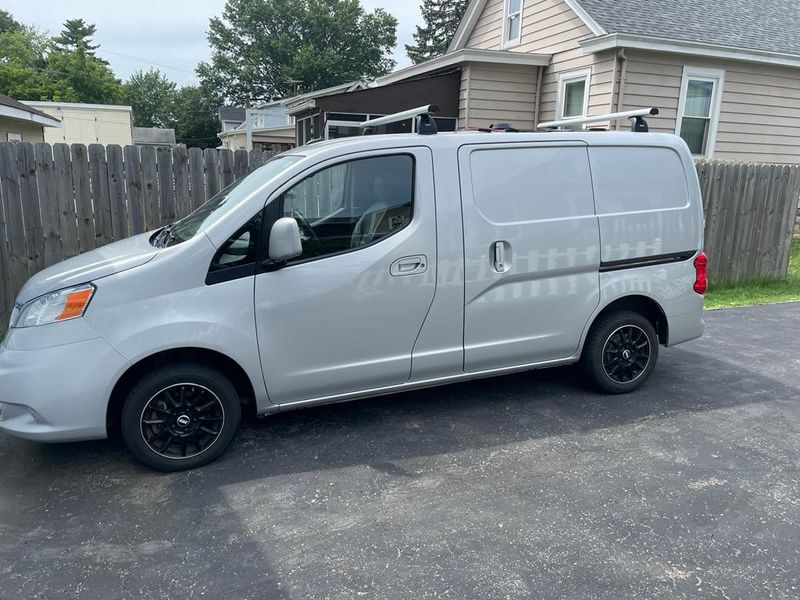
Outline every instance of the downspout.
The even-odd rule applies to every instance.
[[[627,72],[627,59],[625,55],[625,49],[620,47],[617,53],[617,58],[621,63],[619,83],[618,89],[617,104],[615,112],[622,112],[624,104],[624,96]],[[615,124],[615,129],[619,129],[619,123],[618,120]]]
[[[534,103],[534,131],[539,123],[540,109],[541,89],[543,78],[544,67],[540,65],[538,69],[535,98]]]

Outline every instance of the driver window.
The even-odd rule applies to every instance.
[[[411,222],[412,214],[414,179],[414,161],[410,155],[394,155],[355,160],[329,167],[307,178],[284,194],[282,216],[296,218],[301,234],[303,253],[296,261],[325,256],[359,248],[379,241],[397,232]]]

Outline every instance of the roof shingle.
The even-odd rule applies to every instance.
[[[583,7],[608,33],[625,33],[766,51],[800,55],[800,3],[796,0],[577,0]]]

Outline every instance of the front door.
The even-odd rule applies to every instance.
[[[464,369],[469,372],[569,358],[577,351],[582,331],[599,301],[599,228],[595,212],[587,148],[580,144],[558,144],[465,146],[459,152],[464,232],[465,276]]]
[[[431,152],[426,147],[369,153],[332,164],[326,164],[272,201],[280,203],[274,214],[296,218],[303,238],[303,254],[279,269],[256,275],[255,296],[257,331],[264,376],[271,401],[278,404],[328,397],[403,383],[410,378],[412,349],[434,296],[436,277],[436,232]]]

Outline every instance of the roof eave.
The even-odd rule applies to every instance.
[[[552,56],[548,54],[525,53],[496,50],[468,49],[461,49],[403,69],[379,78],[375,82],[376,86],[384,86],[452,66],[457,66],[467,63],[502,64],[509,65],[534,66],[546,66],[550,64]]]
[[[0,117],[9,118],[18,121],[33,123],[46,127],[60,127],[61,121],[55,117],[45,116],[32,112],[4,105],[0,105]]]
[[[586,55],[616,48],[625,48],[682,54],[716,58],[800,68],[800,55],[758,50],[683,40],[679,40],[634,34],[614,33],[581,41],[580,45]]]

